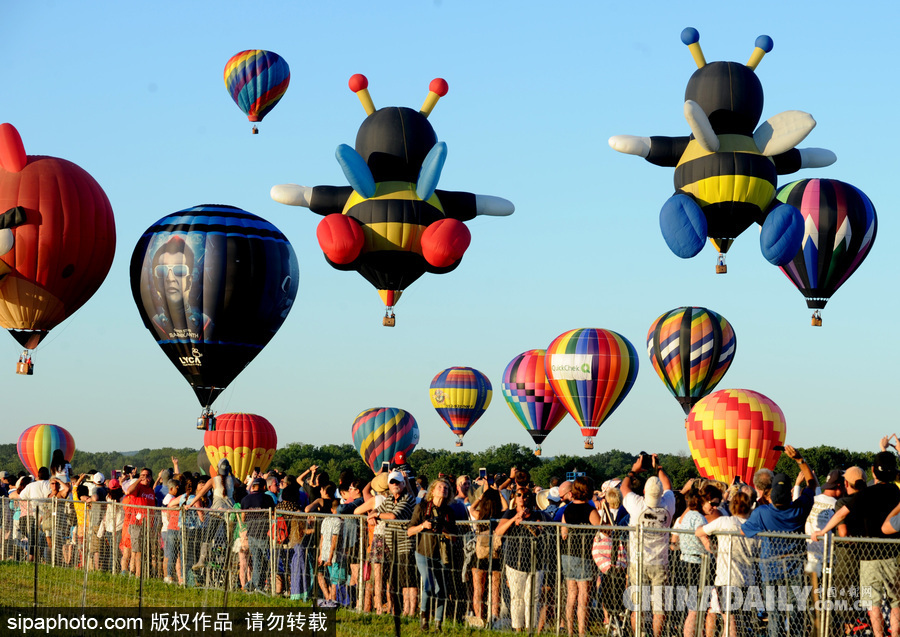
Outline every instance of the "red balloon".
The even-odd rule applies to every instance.
[[[243,479],[257,467],[263,472],[268,468],[274,456],[277,445],[277,436],[273,425],[265,418],[259,415],[242,413],[227,413],[216,416],[215,430],[208,430],[204,435],[204,445],[213,471],[222,459],[227,459],[231,465],[233,474],[238,479]]]

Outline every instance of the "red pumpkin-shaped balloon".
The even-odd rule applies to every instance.
[[[26,155],[21,138],[12,124],[0,124],[0,327],[7,328],[22,346],[29,349],[35,348],[47,332],[79,309],[97,290],[109,271],[115,253],[115,226],[112,208],[104,191],[87,172],[72,162],[57,157]]]
[[[207,430],[204,435],[204,446],[210,462],[210,474],[214,475],[220,461],[226,458],[229,462],[234,476],[242,480],[256,468],[263,472],[267,470],[274,456],[277,445],[277,436],[273,425],[265,418],[259,415],[242,413],[227,413],[216,416],[215,430]]]

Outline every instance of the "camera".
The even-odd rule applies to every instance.
[[[641,471],[648,471],[652,470],[653,466],[653,460],[651,455],[649,455],[643,450],[640,454],[641,460]]]

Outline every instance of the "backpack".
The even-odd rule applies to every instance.
[[[269,537],[274,537],[276,544],[285,544],[288,542],[289,532],[288,526],[286,518],[277,515],[276,518],[273,522],[269,531]]]
[[[614,567],[623,569],[627,567],[627,549],[624,542],[617,538],[615,539],[605,532],[599,530],[593,539],[592,548],[592,556],[595,563],[602,574],[606,574],[610,569]]]

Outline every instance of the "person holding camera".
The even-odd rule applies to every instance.
[[[543,522],[543,516],[537,508],[535,495],[531,489],[520,486],[516,491],[514,507],[505,512],[495,531],[495,537],[503,537],[503,553],[506,577],[510,592],[510,615],[512,628],[517,631],[529,630],[536,615],[540,591],[542,587],[543,571],[538,561],[541,549],[537,540],[543,535],[542,527],[522,523],[529,522]]]

